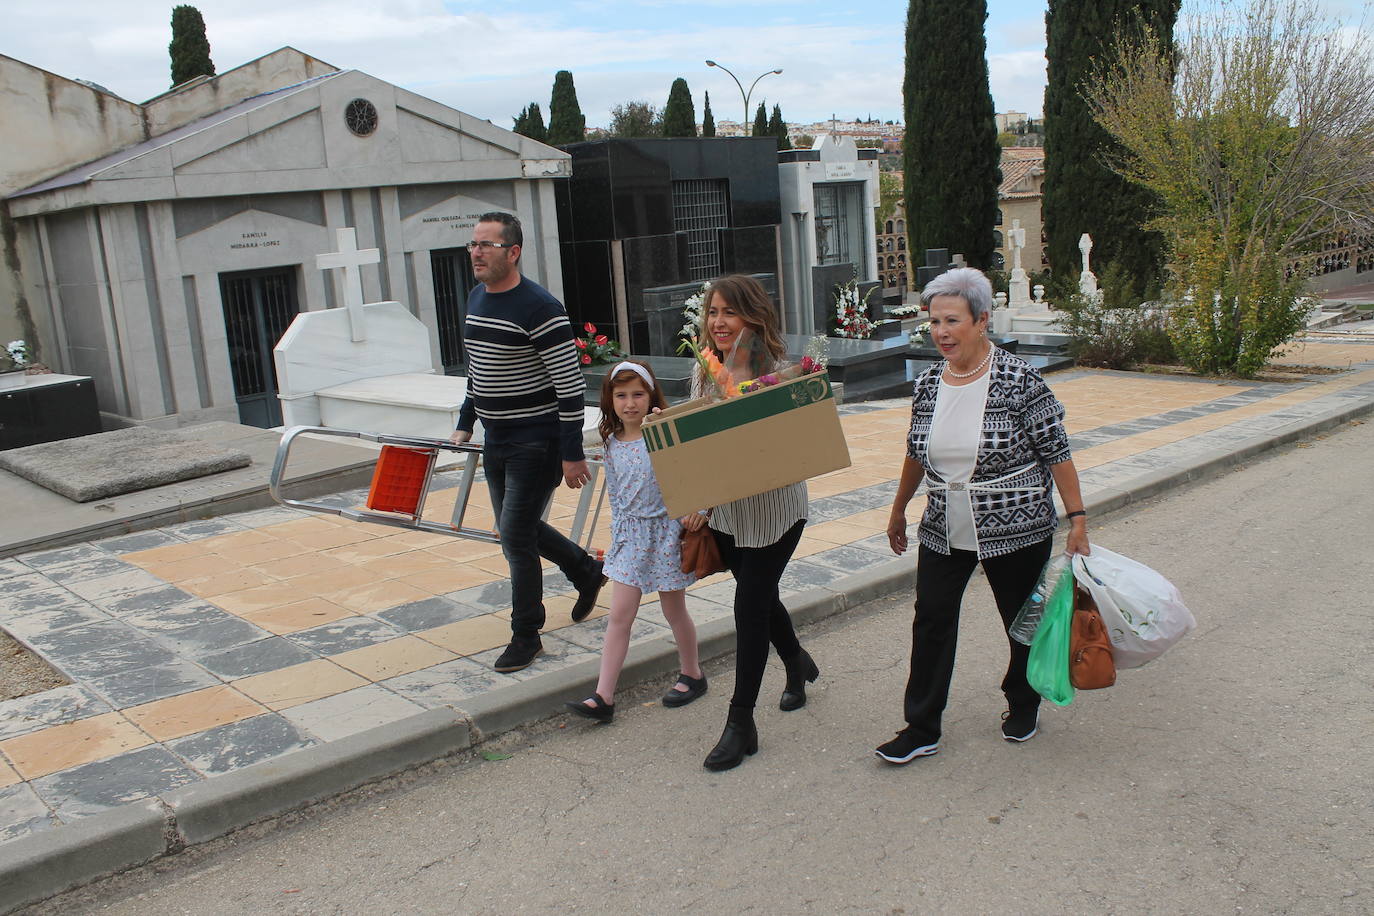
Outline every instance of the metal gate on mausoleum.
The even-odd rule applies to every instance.
[[[467,295],[477,285],[465,247],[430,251],[435,305],[442,363],[445,374],[462,374],[464,361],[463,350],[463,324],[465,320]]]
[[[272,349],[288,328],[299,310],[295,268],[277,268],[265,270],[220,274],[220,285],[231,371],[240,420],[245,425],[267,428],[282,425],[282,416]]]

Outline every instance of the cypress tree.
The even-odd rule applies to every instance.
[[[566,70],[560,70],[556,74],[552,90],[550,109],[550,117],[547,130],[547,142],[552,145],[559,145],[583,141],[585,137],[585,119],[578,102],[572,74]]]
[[[701,133],[701,137],[716,137],[716,132],[715,124],[709,101],[709,91],[704,94],[704,102]]]
[[[1123,28],[1151,27],[1168,46],[1180,6],[1179,0],[1049,0],[1046,18],[1048,68],[1044,102],[1045,174],[1043,208],[1049,263],[1058,277],[1076,276],[1082,268],[1078,242],[1085,231],[1093,238],[1092,261],[1098,274],[1109,263],[1120,267],[1132,296],[1142,297],[1158,282],[1162,267],[1163,242],[1159,234],[1142,232],[1141,225],[1153,214],[1157,199],[1151,192],[1122,178],[1102,163],[1118,147],[1095,121],[1081,92],[1083,82],[1110,50],[1115,35]]]
[[[1000,154],[989,87],[984,26],[988,14],[985,0],[951,3],[946,0],[910,0],[908,8],[904,92],[906,136],[903,146],[906,212],[910,255],[920,264],[926,248],[948,248],[952,254],[962,253],[970,265],[983,268],[991,266],[1000,169]]]
[[[215,68],[210,56],[210,47],[206,34],[206,27],[201,13],[195,6],[179,5],[173,8],[171,21],[172,37],[169,48],[172,87],[199,76],[215,76]]]
[[[773,108],[771,117],[768,126],[768,133],[776,137],[778,149],[782,150],[791,149],[791,144],[788,135],[787,126],[781,115],[780,106],[775,104]]]
[[[667,102],[662,113],[662,137],[697,137],[694,106],[687,83],[684,78],[676,78],[672,84]]]
[[[536,102],[532,102],[515,118],[514,132],[541,142],[547,142],[547,130],[545,126],[540,106]]]
[[[757,137],[766,136],[771,135],[769,130],[767,113],[765,107],[765,103],[760,102],[755,115],[751,135]]]

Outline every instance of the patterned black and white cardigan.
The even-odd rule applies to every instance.
[[[1053,480],[1048,466],[1071,459],[1063,407],[1036,370],[1020,358],[994,346],[981,437],[970,492],[980,560],[1006,554],[1038,542],[1053,534],[1057,521],[1052,495]],[[907,455],[921,463],[932,486],[918,536],[924,547],[949,555],[946,512],[947,500],[942,481],[929,467],[929,440],[944,361],[927,369],[914,383],[913,408]],[[979,484],[996,487],[998,491],[978,490]]]

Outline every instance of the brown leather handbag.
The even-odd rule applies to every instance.
[[[714,537],[708,526],[703,525],[695,531],[683,529],[681,543],[681,568],[683,572],[694,574],[699,580],[726,569]]]
[[[1116,673],[1110,639],[1094,601],[1087,591],[1075,585],[1074,608],[1071,628],[1069,670],[1071,683],[1076,689],[1084,690],[1110,687],[1115,683]]]

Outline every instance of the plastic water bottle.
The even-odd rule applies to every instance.
[[[1071,557],[1065,553],[1051,559],[1044,567],[1033,590],[1024,603],[1008,631],[1009,635],[1018,642],[1030,646],[1043,618],[1050,599],[1064,575],[1071,575],[1070,568]]]

